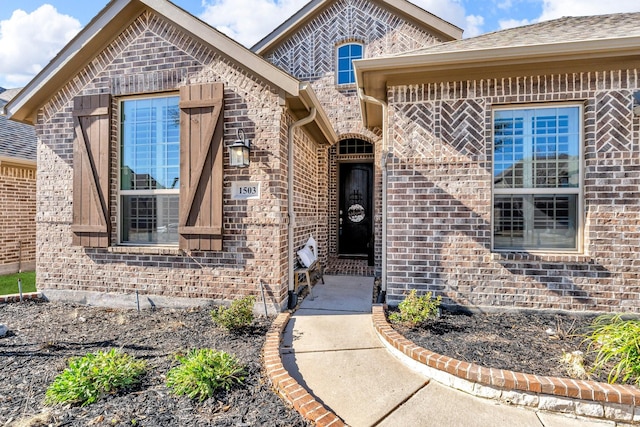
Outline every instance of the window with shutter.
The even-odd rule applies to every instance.
[[[180,87],[180,210],[178,230],[180,248],[187,250],[202,250],[209,251],[222,249],[223,173],[223,83],[210,83]]]
[[[110,143],[111,129],[110,122],[111,98],[109,94],[99,94],[74,98],[73,115],[74,128],[73,193],[73,219],[71,229],[73,236],[72,241],[74,245],[90,247],[109,247],[110,226],[109,215],[109,185]]]

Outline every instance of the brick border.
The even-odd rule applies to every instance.
[[[20,302],[20,294],[10,294],[8,295],[4,295],[0,296],[0,304],[7,303],[11,303]],[[23,296],[23,301],[30,300],[43,300],[43,295],[39,292],[33,292],[31,293],[23,293],[22,298]]]
[[[329,426],[342,427],[346,424],[334,413],[319,402],[289,374],[283,365],[281,357],[280,346],[282,339],[282,334],[291,316],[288,312],[278,314],[267,333],[262,352],[264,369],[275,391],[298,412],[306,419],[321,427]]]
[[[626,422],[640,423],[640,389],[634,386],[620,385],[566,378],[539,376],[499,369],[488,368],[462,361],[438,354],[417,345],[394,330],[387,321],[384,305],[377,304],[372,307],[373,326],[383,341],[420,365],[430,368],[432,378],[446,385],[477,396],[497,399],[510,404],[525,406],[534,406],[542,410],[569,413],[577,415]]]

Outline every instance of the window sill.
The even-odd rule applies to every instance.
[[[491,260],[496,261],[540,261],[554,263],[587,263],[592,261],[592,257],[586,255],[581,253],[561,252],[556,252],[552,253],[548,252],[525,252],[506,251],[502,252],[491,252]]]
[[[336,89],[339,91],[350,91],[357,90],[357,87],[355,83],[348,83],[340,84],[336,83]]]
[[[176,246],[113,246],[108,248],[108,252],[112,253],[125,254],[150,255],[165,255],[180,256],[184,255],[184,251]]]

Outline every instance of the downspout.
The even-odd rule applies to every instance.
[[[363,89],[359,87],[358,92],[359,97],[362,101],[367,102],[381,106],[382,110],[382,153],[381,158],[382,180],[382,261],[381,284],[381,290],[377,300],[378,304],[386,302],[387,282],[387,182],[388,178],[387,174],[388,146],[388,105],[386,102],[365,94]]]
[[[305,125],[315,120],[316,114],[316,108],[311,106],[310,111],[308,116],[293,123],[288,130],[288,188],[287,192],[289,225],[288,226],[288,246],[289,262],[293,263],[295,259],[294,244],[294,232],[296,224],[294,208],[294,194],[293,190],[294,180],[294,135],[297,128]],[[291,307],[291,298],[293,297],[294,285],[294,269],[292,264],[288,269],[289,304]]]

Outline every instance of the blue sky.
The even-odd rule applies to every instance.
[[[108,0],[0,0],[0,87],[10,88],[23,86],[48,63],[51,58],[107,4]],[[572,15],[588,15],[640,11],[640,0],[619,0],[615,2],[599,0],[411,0],[415,4],[440,17],[464,29],[464,36],[469,37],[501,29]],[[242,43],[250,47],[310,0],[172,0],[179,6]]]

